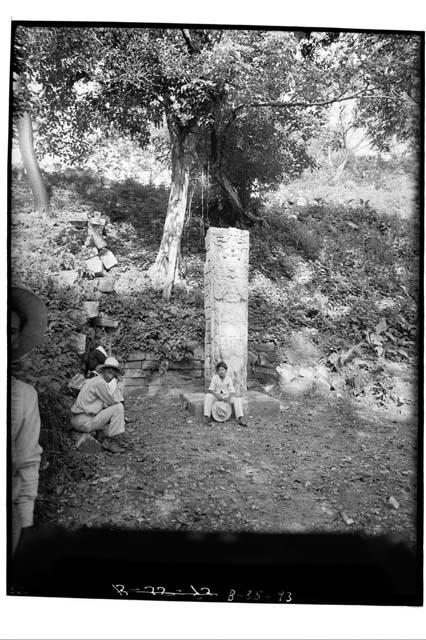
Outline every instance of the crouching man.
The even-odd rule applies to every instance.
[[[118,436],[125,432],[122,384],[119,379],[123,372],[117,360],[112,357],[108,357],[103,364],[97,367],[98,375],[90,379],[84,384],[71,408],[72,415],[71,424],[75,430],[87,433],[92,433],[101,443],[104,449],[113,453],[121,453],[125,450]],[[119,380],[113,393],[111,389],[110,384],[113,379]]]
[[[210,385],[205,396],[204,405],[204,416],[206,423],[212,415],[212,410],[215,400],[225,402],[234,407],[237,422],[244,426],[248,426],[243,416],[242,402],[240,397],[236,396],[231,376],[227,375],[227,367],[226,363],[222,361],[216,365],[216,374],[212,377]]]

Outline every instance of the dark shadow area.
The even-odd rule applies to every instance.
[[[69,408],[73,402],[73,398],[64,387],[61,396],[46,392],[39,394],[39,406],[41,421],[40,445],[42,446],[43,452],[39,478],[39,494],[35,503],[35,514],[36,522],[46,523],[53,523],[57,521],[61,498],[66,487],[82,480],[90,480],[93,476],[93,460],[88,456],[82,456],[76,448],[72,436]]]
[[[9,572],[8,593],[18,595],[167,601],[279,603],[286,604],[343,604],[420,606],[422,602],[422,581],[415,557],[404,545],[383,537],[369,539],[350,535],[292,535],[171,533],[151,531],[142,533],[106,530],[67,532],[59,528],[39,532],[30,545],[18,547],[13,569],[13,580]]]

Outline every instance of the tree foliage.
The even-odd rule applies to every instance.
[[[149,142],[150,125],[160,126],[166,122],[170,138],[172,183],[162,242],[152,272],[169,292],[176,273],[176,262],[187,202],[190,173],[208,168],[212,179],[231,207],[230,224],[243,224],[259,220],[250,210],[251,195],[260,187],[299,173],[311,163],[306,147],[324,120],[331,103],[355,100],[355,122],[367,128],[375,145],[385,149],[392,137],[406,140],[415,138],[418,126],[419,56],[420,37],[416,35],[272,31],[243,29],[239,30],[127,27],[19,27],[15,33],[16,67],[23,87],[16,97],[16,111],[30,108],[37,118],[38,132],[48,150],[68,156],[83,156],[100,135],[127,134],[144,146]]]
[[[417,149],[420,129],[420,99],[421,87],[420,64],[420,37],[413,35],[402,35],[394,34],[378,40],[371,35],[366,35],[362,38],[363,60],[365,67],[364,76],[369,85],[379,97],[363,98],[358,102],[354,121],[355,126],[365,126],[375,146],[382,150],[389,150],[393,140],[408,142]]]
[[[308,59],[327,69],[339,65],[338,73],[343,81],[347,83],[347,89],[356,96],[353,122],[353,126],[366,129],[373,145],[381,150],[388,150],[395,140],[417,146],[420,122],[421,72],[420,74],[421,38],[420,34],[410,33],[402,34],[386,33],[348,33],[335,34],[313,33],[301,44],[302,51]]]
[[[218,147],[209,151],[224,157],[224,164],[247,163],[248,174],[258,168],[260,180],[264,171],[266,184],[273,175],[285,173],[286,165],[306,167],[306,142],[323,109],[309,106],[357,96],[355,124],[367,127],[374,143],[384,149],[395,135],[400,140],[414,139],[418,129],[420,39],[416,34],[336,33],[301,33],[253,30],[174,29],[83,27],[18,27],[14,38],[16,71],[22,79],[22,90],[15,97],[16,111],[29,106],[37,121],[38,138],[44,142],[42,150],[80,158],[97,139],[96,134],[118,130],[135,138],[143,145],[149,141],[149,122],[160,125],[165,117],[198,136],[214,131]],[[272,166],[250,166],[250,150],[260,148],[263,141]],[[274,152],[280,138],[287,141],[287,151]],[[299,130],[300,140],[298,146],[292,139],[295,130]]]

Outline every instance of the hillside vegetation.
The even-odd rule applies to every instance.
[[[415,176],[408,173],[407,162],[360,160],[336,182],[325,170],[306,173],[303,178],[266,195],[262,211],[265,223],[251,228],[250,259],[249,342],[272,341],[279,347],[290,333],[303,330],[318,347],[324,364],[333,372],[356,357],[359,366],[348,376],[357,392],[366,393],[367,388],[380,399],[398,400],[386,391],[385,363],[399,363],[413,370],[417,356],[417,314],[420,238],[416,201]],[[12,179],[12,209],[11,246],[12,282],[26,286],[41,294],[48,307],[50,321],[46,340],[25,364],[25,376],[41,390],[60,391],[64,383],[81,368],[81,358],[69,347],[73,334],[82,328],[81,305],[91,291],[91,280],[84,261],[87,257],[86,230],[67,223],[65,217],[71,211],[101,212],[107,219],[106,233],[108,245],[119,261],[113,269],[117,291],[100,298],[100,309],[121,321],[117,332],[86,326],[89,342],[106,340],[112,350],[124,360],[128,351],[150,349],[162,360],[184,360],[204,338],[203,291],[204,238],[197,210],[192,211],[184,231],[179,268],[180,281],[169,304],[146,284],[143,275],[154,259],[160,241],[168,193],[166,187],[139,183],[132,179],[114,181],[93,173],[69,170],[48,175],[52,200],[51,214],[32,213],[31,193],[25,180]],[[57,276],[64,270],[75,270],[81,275],[74,288],[64,287]]]

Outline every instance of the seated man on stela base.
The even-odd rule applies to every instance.
[[[210,385],[205,396],[204,405],[204,418],[207,423],[210,419],[212,414],[212,410],[215,400],[225,402],[234,407],[234,409],[238,424],[247,426],[247,422],[244,420],[241,397],[236,396],[231,376],[227,375],[227,364],[222,361],[217,363],[216,368],[216,374],[212,377]]]
[[[77,398],[71,408],[72,417],[71,424],[75,430],[95,435],[102,444],[103,448],[112,453],[121,453],[125,450],[118,438],[125,430],[125,426],[123,402],[123,386],[119,379],[123,372],[117,360],[113,357],[108,357],[103,364],[97,367],[97,375],[87,380],[81,389]],[[118,380],[115,390],[111,391],[110,383],[114,379]]]

